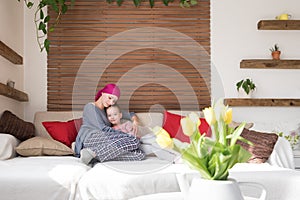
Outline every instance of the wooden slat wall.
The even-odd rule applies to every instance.
[[[137,112],[159,111],[163,109],[186,110],[200,109],[210,104],[210,0],[200,0],[197,6],[185,9],[180,7],[178,0],[176,0],[167,7],[157,0],[154,8],[150,8],[149,3],[145,1],[139,8],[135,8],[131,0],[126,0],[121,7],[114,4],[108,4],[103,0],[76,0],[74,7],[68,11],[54,31],[48,35],[51,42],[50,51],[48,55],[48,110],[81,110],[86,103],[92,101],[97,90],[108,83],[117,83],[121,89],[121,97],[118,102],[122,108]],[[54,14],[49,10],[50,15]]]

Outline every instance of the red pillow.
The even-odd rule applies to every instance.
[[[82,125],[82,118],[78,119],[75,119],[64,122],[56,121],[42,122],[43,125],[54,140],[56,140],[68,146],[69,147],[71,147],[72,142],[76,141],[75,140],[81,125]]]
[[[188,136],[184,135],[183,131],[181,127],[180,122],[181,118],[184,118],[184,116],[179,115],[171,113],[167,111],[165,111],[164,114],[164,121],[163,128],[169,133],[171,138],[175,138],[183,142],[190,142],[190,140]],[[206,121],[205,118],[200,118],[201,125],[200,123],[199,130],[201,134],[206,133],[206,136],[210,137],[211,135],[211,131],[209,125]]]

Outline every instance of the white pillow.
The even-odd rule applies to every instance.
[[[141,148],[147,156],[153,154],[159,158],[159,159],[166,160],[170,162],[176,162],[181,159],[179,158],[181,157],[180,153],[177,152],[171,149],[165,148],[161,148],[156,142],[156,136],[153,134],[148,134],[140,138],[141,144]]]
[[[289,142],[284,138],[282,137],[278,137],[278,139],[275,145],[272,153],[269,158],[267,162],[271,165],[280,167],[294,169],[295,166],[294,161],[292,149]]]
[[[21,142],[18,139],[13,136],[9,134],[6,134],[0,133],[0,160],[4,160],[12,158],[16,156],[16,154],[15,147]]]

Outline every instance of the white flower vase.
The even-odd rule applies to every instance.
[[[186,175],[178,174],[177,179],[185,200],[195,200],[199,199],[206,200],[266,200],[266,191],[264,187],[257,183],[243,182],[238,183],[234,179],[222,180],[209,180],[198,177],[193,178],[190,186],[188,181]],[[240,190],[239,185],[254,187],[261,190],[261,196],[258,198],[251,197],[247,197],[243,196]]]
[[[238,97],[241,98],[252,98],[253,90],[249,90],[251,91],[247,94],[243,89],[239,89],[238,92]]]

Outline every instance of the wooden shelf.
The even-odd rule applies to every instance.
[[[10,98],[23,102],[28,102],[28,96],[27,94],[23,92],[8,86],[2,83],[0,83],[0,95],[3,95]]]
[[[230,106],[238,106],[242,107],[247,106],[247,107],[252,106],[270,106],[275,107],[273,106],[281,107],[285,107],[300,106],[300,99],[287,99],[269,98],[226,98],[225,100],[224,98],[224,103]]]
[[[6,45],[1,41],[0,42],[0,55],[1,55],[8,60],[13,63],[19,65],[23,64],[23,58],[13,50]]]
[[[300,69],[300,60],[280,60],[262,59],[245,59],[240,62],[240,68],[259,68],[266,69],[270,68],[275,69]]]
[[[257,25],[258,30],[300,30],[300,20],[260,20]]]

